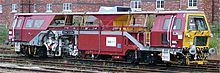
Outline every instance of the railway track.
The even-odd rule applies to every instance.
[[[210,65],[212,64],[204,65],[188,65],[190,66],[173,65],[169,66],[169,67],[163,64],[151,65],[144,63],[142,63],[135,65],[128,62],[116,61],[97,60],[87,59],[58,59],[51,58],[43,59],[35,58],[31,58],[11,56],[12,57],[6,56],[8,57],[1,57],[0,60],[1,62],[20,63],[24,64],[43,65],[52,66],[68,68],[72,68],[80,70],[100,71],[103,72],[103,71],[112,72],[220,72],[220,65]],[[66,69],[48,68],[43,68],[46,69],[52,70],[65,71],[76,72],[75,70],[69,69],[68,70]]]
[[[0,45],[0,54],[16,54],[13,48],[1,47]]]
[[[23,71],[36,72],[48,72],[59,73],[56,71],[48,70],[44,69],[34,68],[20,67],[14,66],[9,66],[1,65],[0,68],[3,69],[9,69]]]
[[[58,59],[50,58],[44,59],[34,58],[32,59],[17,55],[13,52],[11,52],[15,50],[5,49],[1,51],[0,57],[0,61],[3,62],[17,63],[30,64],[28,63],[39,65],[46,65],[63,67],[70,68],[76,68],[82,70],[89,70],[87,69],[101,71],[122,72],[220,72],[220,61],[218,60],[209,60],[209,64],[205,65],[191,65],[187,66],[177,65],[173,65],[169,66],[169,67],[163,64],[151,65],[145,63],[141,63],[137,65],[132,64],[128,62],[118,61],[110,61],[102,60],[84,59],[73,59],[69,58],[65,59],[56,58]],[[78,72],[80,71],[74,70],[57,69],[53,68],[44,68],[46,69],[63,71]]]
[[[68,63],[64,61],[60,60],[56,60],[56,62],[54,61],[50,61],[34,60],[29,60],[31,59],[27,60],[23,59],[7,58],[1,58],[1,60],[0,58],[1,62],[19,63],[19,64],[23,63],[21,64],[30,64],[41,65],[54,66],[59,67],[72,68],[76,68],[80,70],[88,70],[92,71],[97,70],[95,71],[107,72],[105,71],[110,72],[177,72],[177,71],[161,70],[157,68],[153,69],[136,68],[126,67],[117,67],[113,66],[99,65],[83,64],[78,64]],[[67,71],[71,71],[76,72],[73,70],[59,69],[55,68],[57,69],[53,68],[43,68],[46,69],[52,70]]]

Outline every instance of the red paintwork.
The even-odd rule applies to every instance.
[[[14,36],[16,31],[20,31],[20,35],[19,33],[20,38],[15,39],[15,41],[22,41],[22,38],[24,37],[21,36],[23,32],[22,32],[24,21],[25,20],[24,16],[18,16],[18,19],[22,19],[23,20],[21,26],[19,27],[14,28],[15,33],[14,31],[13,35],[14,33]],[[18,23],[17,21],[16,23]],[[17,26],[17,25],[16,24],[16,26]],[[13,30],[12,29],[12,31],[13,31]]]
[[[183,42],[183,37],[182,39],[178,39],[178,36],[177,35],[173,35],[174,32],[178,32],[182,33],[182,38],[184,34],[185,20],[184,16],[183,15],[185,14],[178,14],[174,15],[177,16],[174,18],[180,18],[182,21],[182,25],[180,30],[173,30],[170,32],[172,32],[171,36],[170,36],[168,32],[168,37],[172,37],[170,38],[172,38],[170,42],[173,41],[177,41],[177,44],[169,44],[169,40],[167,45],[162,44],[162,33],[167,33],[168,31],[163,29],[164,22],[166,18],[169,18],[173,15],[158,15],[154,23],[154,25],[151,31],[150,38],[150,43],[151,47],[162,47],[177,48],[182,48]],[[176,45],[176,47],[171,47],[171,45]],[[169,27],[171,28],[171,24]],[[173,22],[172,20],[171,22]]]
[[[138,47],[127,38],[125,36],[119,35],[101,35],[100,33],[98,34],[80,34],[79,32],[78,41],[78,47],[80,51],[83,51],[82,55],[89,54],[99,54],[110,55],[114,55],[114,58],[117,58],[121,56],[125,56],[127,51],[130,50],[137,50]],[[18,41],[24,42],[25,41],[31,41],[40,31],[45,30],[84,30],[85,28],[90,29],[95,29],[91,31],[112,31],[113,28],[142,28],[144,29],[144,27],[138,26],[113,26],[113,20],[123,15],[118,15],[110,14],[108,15],[93,15],[102,21],[102,24],[101,24],[97,26],[68,26],[70,25],[62,26],[49,26],[55,15],[38,15],[30,16],[32,15],[27,16],[23,15],[17,16],[21,19],[26,20],[31,18],[32,19],[41,19],[45,20],[45,21],[41,28],[24,28],[26,21],[22,24],[22,27],[18,28],[14,29],[16,30],[14,31],[21,30],[20,39],[15,39]],[[167,30],[163,30],[163,26],[165,18],[169,18],[172,16],[170,15],[157,15],[157,17],[154,23],[154,25],[152,29],[151,28],[150,41],[150,46],[153,47],[170,47],[169,44],[165,45],[163,45],[161,41],[162,39],[162,33],[167,33]],[[129,32],[132,36],[138,40],[141,44],[145,45],[144,43],[148,37],[147,38],[145,34],[142,34],[146,32],[143,30],[142,32]],[[181,30],[173,30],[172,33],[175,32],[181,32],[183,36],[184,35],[184,31],[185,21],[184,14],[176,14],[176,18],[181,18],[182,20],[182,25]],[[106,46],[106,37],[116,37],[117,42],[115,47]],[[176,47],[171,47],[174,48],[182,48],[182,43],[183,39],[179,40],[177,36],[172,34],[171,36],[173,41],[178,41],[178,45],[177,43]],[[118,49],[117,44],[121,44],[121,48],[119,48]]]
[[[101,20],[103,25],[113,25],[113,20],[119,17],[121,15],[96,15],[97,18]]]
[[[15,28],[15,33],[17,31],[21,31],[20,36],[20,38],[14,40],[17,41],[31,41],[40,31],[45,30],[46,30],[53,19],[54,17],[54,15],[43,15],[29,16],[21,15],[23,16],[18,15],[18,19],[22,19],[23,21],[20,28]],[[29,28],[25,28],[27,20],[28,19],[38,19],[45,20],[43,24],[40,28],[32,28],[34,27]],[[11,28],[10,30],[12,30]]]
[[[159,47],[166,47],[169,45],[163,45],[161,39],[162,41],[162,33],[168,32],[165,30],[163,30],[163,24],[165,19],[163,15],[158,15],[154,23],[154,25],[151,30],[150,37],[150,44],[153,48],[153,46],[156,47],[154,46]]]
[[[114,28],[143,28],[145,27],[135,26],[113,26],[113,20],[121,16],[122,15],[100,15],[94,16],[102,20],[102,24],[100,24],[100,26],[61,26],[49,26],[49,25],[54,17],[56,16],[54,15],[37,15],[33,16],[29,15],[30,16],[22,15],[18,15],[18,17],[24,20],[26,20],[22,23],[22,27],[14,29],[16,30],[14,31],[20,30],[22,33],[20,35],[21,38],[16,40],[21,42],[24,41],[31,41],[40,31],[49,29],[52,30],[82,30],[86,28],[100,28],[92,31],[100,31],[99,29],[101,29],[101,31],[112,30]],[[112,55],[125,56],[127,50],[137,50],[137,46],[136,46],[128,39],[124,36],[120,35],[108,35],[90,34],[80,34],[79,32],[78,44],[79,50],[84,50],[85,52],[85,54],[103,54],[107,55],[111,54]],[[45,20],[45,21],[41,28],[35,29],[37,28],[25,28],[27,19],[41,19]],[[106,37],[116,37],[117,39],[116,43],[117,42],[115,47],[106,46]],[[133,37],[137,38],[143,43],[143,35],[142,35],[135,33],[130,33]],[[119,48],[118,49],[117,44],[121,44],[121,48]],[[12,30],[11,28],[10,30]]]
[[[98,43],[99,39],[98,40],[99,36],[100,35],[91,34],[83,35],[85,34],[80,34],[78,40],[78,46],[80,50],[88,50],[89,49],[90,50],[97,51],[99,47]]]
[[[174,41],[178,41],[178,44],[175,45],[178,45],[174,48],[184,48],[182,47],[183,45],[183,41],[184,37],[183,39],[184,35],[184,29],[185,31],[184,27],[185,29],[185,23],[186,19],[184,15],[185,14],[178,14],[177,13],[176,18],[181,18],[182,20],[182,25],[180,30],[172,30],[172,38],[171,36],[173,42]],[[173,35],[174,32],[178,32],[182,33],[182,39],[178,39],[178,36],[177,35]],[[173,45],[175,44],[170,44]]]
[[[79,37],[78,44],[79,50],[84,50],[85,52],[85,54],[103,54],[107,55],[111,54],[112,55],[116,55],[125,56],[125,55],[128,49],[129,50],[137,50],[137,46],[129,44],[126,44],[124,40],[129,40],[125,37],[120,36],[122,35],[108,35],[92,34],[80,34]],[[106,37],[116,37],[116,45],[115,47],[107,46],[106,45]],[[117,44],[121,44],[121,48],[119,48],[118,49]]]
[[[29,17],[26,17],[26,19],[38,19],[45,20],[43,25],[39,28],[32,28],[34,27],[30,28],[23,28],[22,33],[23,31],[22,36],[23,36],[22,39],[24,41],[29,41],[33,39],[40,31],[45,30],[46,30],[50,23],[51,23],[52,19],[54,16],[33,16]],[[26,25],[25,23],[24,26]],[[25,22],[26,24],[26,21]]]
[[[100,45],[102,49],[100,50],[102,51],[115,52],[122,52],[123,48],[124,47],[119,48],[118,49],[117,44],[122,44],[123,45],[122,39],[123,40],[122,36],[118,35],[119,36],[113,35],[102,35],[101,37],[101,41]],[[106,46],[106,37],[116,37],[116,42],[117,42],[115,47],[112,47]]]

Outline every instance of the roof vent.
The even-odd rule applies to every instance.
[[[99,12],[127,12],[131,11],[131,8],[126,6],[121,6],[109,7],[101,6],[99,10]]]

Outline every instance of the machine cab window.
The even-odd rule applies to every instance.
[[[208,30],[208,28],[205,22],[205,20],[203,16],[189,16],[189,20],[188,23],[189,21],[188,26],[188,30],[198,30],[203,31],[204,30]]]
[[[34,20],[30,19],[28,19],[26,23],[26,27],[25,25],[26,28],[31,28],[33,24]]]
[[[168,30],[168,29],[170,22],[170,18],[166,18],[168,19],[165,19],[163,27],[164,30]]]
[[[20,28],[22,24],[22,19],[19,19],[17,23],[16,28]]]
[[[181,29],[182,24],[182,20],[180,18],[176,18],[174,21],[173,26],[172,26],[174,30],[178,30]],[[170,18],[166,18],[168,19],[165,19],[163,27],[164,30],[168,30],[169,25],[171,21]]]
[[[39,28],[44,24],[44,20],[35,20],[34,24],[34,28]]]
[[[177,30],[181,29],[182,24],[182,20],[180,18],[176,18],[178,19],[175,19],[173,26],[174,31],[175,30]]]

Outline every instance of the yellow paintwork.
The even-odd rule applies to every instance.
[[[203,48],[208,47],[209,48],[210,41],[211,35],[211,33],[208,22],[207,23],[207,19],[205,15],[206,14],[186,14],[186,19],[185,23],[186,21],[185,26],[184,35],[183,44],[183,48],[185,48],[189,49],[191,44],[190,45],[191,41],[193,44],[194,40],[194,37],[197,36],[208,36],[207,41],[207,42],[206,46],[195,46],[198,48]],[[205,20],[206,24],[208,28],[208,30],[204,31],[200,31],[196,30],[198,31],[193,30],[189,31],[188,28],[188,17],[190,16],[203,16]],[[190,61],[189,59],[189,55],[186,55],[186,64],[189,64],[187,65],[194,63],[199,64],[203,64],[208,61],[203,57],[203,59],[202,60],[198,60]],[[206,54],[203,53],[202,55],[204,56]]]
[[[113,21],[113,26],[127,26],[128,25],[127,22],[129,19],[129,15],[124,15],[119,17]]]
[[[189,64],[197,64],[202,65],[208,62],[209,61],[190,61]]]
[[[205,14],[186,14],[186,19],[185,23],[186,21],[185,26],[184,37],[183,44],[183,48],[190,48],[190,46],[191,44],[189,43],[194,41],[194,37],[197,36],[209,36],[207,40],[207,45],[205,46],[195,46],[198,48],[210,47],[209,46],[211,33],[208,22],[207,21]],[[200,31],[202,32],[198,31],[195,31],[193,30],[189,32],[188,27],[187,29],[188,25],[188,17],[191,16],[203,16],[205,19],[206,24],[208,28],[208,30],[206,31]]]
[[[190,61],[189,58],[189,54],[187,54],[186,57],[186,64],[188,65],[193,64],[197,64],[202,65],[208,62],[207,60],[203,58],[202,60],[198,60]]]
[[[118,19],[113,20],[113,26],[124,26],[129,26],[133,20],[133,18],[137,17],[138,16],[140,15],[123,15],[117,18]],[[124,27],[123,30],[124,31],[140,31],[145,29],[137,28],[126,28]],[[121,31],[121,28],[120,29]]]

